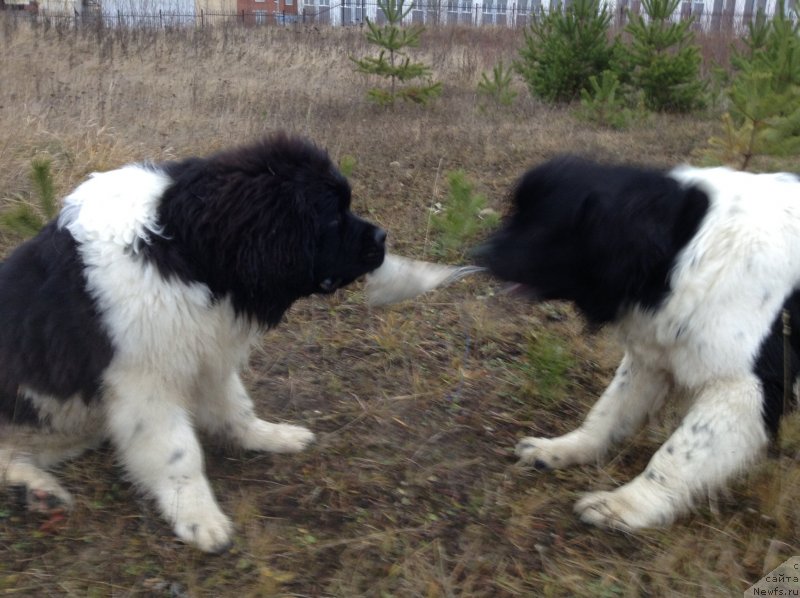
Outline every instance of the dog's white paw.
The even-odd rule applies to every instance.
[[[185,510],[180,514],[174,526],[174,531],[178,538],[187,543],[195,546],[205,552],[217,554],[224,552],[231,546],[233,526],[230,520],[218,509]]]
[[[641,488],[635,479],[634,481],[613,491],[599,491],[587,493],[575,504],[575,511],[582,521],[597,526],[629,532],[644,528],[661,527],[670,524],[676,515],[666,495]]]
[[[264,451],[280,453],[292,453],[301,451],[314,441],[316,435],[305,427],[287,424],[276,424],[257,419],[249,428],[243,441],[244,448],[251,450]]]
[[[563,468],[575,464],[580,464],[595,461],[599,454],[597,450],[587,445],[576,432],[552,439],[535,437],[526,437],[520,440],[516,446],[515,451],[521,465],[531,465],[538,470],[545,470]]]
[[[518,442],[515,448],[515,453],[519,458],[519,463],[525,465],[532,465],[537,469],[546,470],[560,467],[561,457],[555,453],[556,447],[552,446],[555,444],[552,439],[532,437],[525,437]]]

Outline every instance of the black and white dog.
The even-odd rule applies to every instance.
[[[649,414],[662,407],[672,391],[687,392],[693,401],[679,427],[653,457],[643,474],[614,491],[588,493],[576,504],[576,511],[585,522],[626,530],[664,525],[688,510],[697,496],[715,490],[757,458],[777,429],[782,410],[784,368],[780,316],[784,306],[792,314],[791,379],[798,374],[797,354],[800,350],[800,188],[799,178],[789,174],[749,174],[722,168],[705,169],[682,167],[669,172],[599,164],[568,156],[545,163],[524,175],[513,192],[513,209],[503,225],[478,252],[497,277],[517,283],[538,299],[571,300],[593,325],[613,324],[626,352],[612,382],[578,429],[557,438],[524,437],[515,449],[522,462],[543,469],[595,462],[614,444],[637,432]]]
[[[350,213],[350,186],[324,152],[305,140],[278,134],[250,145],[199,158],[154,166],[138,164],[92,176],[67,197],[58,220],[15,250],[0,268],[0,482],[24,488],[29,508],[42,511],[71,504],[71,496],[46,469],[109,438],[134,484],[153,496],[178,537],[206,551],[221,551],[231,542],[231,523],[218,506],[204,471],[202,450],[195,433],[196,428],[227,438],[248,451],[299,452],[315,438],[307,428],[259,420],[238,374],[263,330],[277,324],[294,300],[316,293],[329,293],[382,265],[386,232]]]

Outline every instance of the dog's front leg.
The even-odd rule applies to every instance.
[[[111,438],[119,454],[126,471],[135,484],[153,496],[165,518],[172,524],[176,535],[182,540],[208,552],[222,552],[231,544],[232,524],[220,509],[204,472],[203,454],[189,414],[184,406],[181,394],[163,381],[146,379],[140,375],[114,372],[107,380],[107,420]]]
[[[615,490],[589,493],[576,504],[576,511],[585,522],[625,530],[666,525],[691,508],[693,497],[720,489],[731,477],[745,469],[766,447],[768,439],[761,415],[762,401],[762,385],[753,375],[746,378],[713,382],[702,389],[696,401],[678,428],[663,446],[656,452],[644,472],[629,483]]]
[[[288,424],[268,422],[257,417],[251,400],[236,370],[227,372],[207,372],[201,379],[198,394],[203,403],[197,411],[198,424],[211,433],[229,438],[242,448],[249,450],[283,453],[291,453],[303,450],[314,440],[314,434],[305,427]]]
[[[640,429],[649,414],[661,408],[671,386],[668,376],[641,363],[626,353],[612,381],[598,401],[591,409],[581,426],[573,431],[555,438],[525,437],[516,445],[516,453],[522,464],[530,464],[539,469],[563,468],[571,465],[597,462],[612,444],[628,437]]]

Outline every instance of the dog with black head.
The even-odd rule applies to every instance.
[[[613,380],[577,429],[557,438],[526,437],[517,444],[516,452],[522,462],[543,470],[598,462],[613,445],[631,436],[676,393],[690,398],[690,405],[678,427],[638,477],[617,489],[587,493],[576,505],[576,512],[586,523],[626,530],[666,525],[689,510],[699,496],[716,491],[763,453],[771,435],[776,433],[784,402],[784,378],[796,379],[800,344],[800,178],[791,174],[752,174],[721,168],[680,167],[670,171],[598,163],[574,157],[560,157],[526,172],[514,189],[512,210],[501,227],[476,253],[494,274],[536,299],[572,301],[592,326],[613,326],[625,352]],[[793,323],[784,356],[782,313],[788,314]]]
[[[231,544],[231,522],[221,511],[204,472],[203,455],[195,430],[202,430],[226,439],[247,450],[287,453],[303,450],[315,437],[307,428],[259,419],[239,375],[250,351],[265,330],[276,325],[295,300],[317,293],[330,294],[383,264],[386,232],[350,212],[351,189],[325,152],[304,139],[278,134],[210,156],[154,165],[136,164],[91,176],[66,198],[59,218],[11,253],[0,268],[0,483],[21,488],[29,509],[47,511],[71,506],[72,498],[48,469],[108,439],[133,483],[152,497],[178,537],[206,552],[219,552]]]

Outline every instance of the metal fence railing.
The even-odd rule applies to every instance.
[[[565,3],[553,1],[551,5],[547,5],[540,0],[485,0],[478,2],[471,0],[426,0],[415,2],[406,20],[410,24],[420,24],[428,26],[489,26],[522,27],[529,25],[532,20],[553,10],[564,10]],[[349,25],[362,23],[367,18],[380,24],[386,21],[385,17],[375,1],[345,0],[330,6],[327,0],[307,0],[304,9],[304,22],[314,22],[335,25]],[[735,33],[746,33],[747,25],[755,20],[757,13],[755,9],[744,12],[735,12],[731,10],[707,11],[706,6],[702,1],[685,0],[673,14],[672,21],[692,19],[694,29],[705,31],[731,31]],[[617,0],[616,5],[610,7],[614,26],[621,28],[628,23],[631,14],[643,14],[641,0]],[[791,17],[797,20],[797,13],[792,12]]]
[[[301,8],[295,4],[279,11],[261,10],[241,11],[228,13],[199,10],[193,13],[159,11],[150,13],[100,10],[92,12],[57,13],[22,11],[4,11],[17,18],[23,18],[58,26],[98,26],[136,28],[172,28],[192,26],[200,28],[223,25],[237,25],[250,27],[274,25],[289,25],[297,23],[342,26],[360,25],[369,19],[380,24],[386,20],[375,0],[307,0]],[[526,27],[538,16],[546,14],[552,8],[538,0],[416,0],[406,19],[407,24],[419,24],[429,26],[479,26]],[[704,3],[693,0],[685,0],[673,16],[673,21],[692,19],[694,29],[708,32],[721,31],[742,34],[756,17],[755,11],[741,12],[726,11],[706,12]],[[620,29],[629,21],[631,13],[641,13],[641,0],[618,0],[617,5],[612,7],[614,25]],[[552,10],[563,9],[563,5],[553,0]],[[797,19],[797,12],[792,12],[792,18]]]

